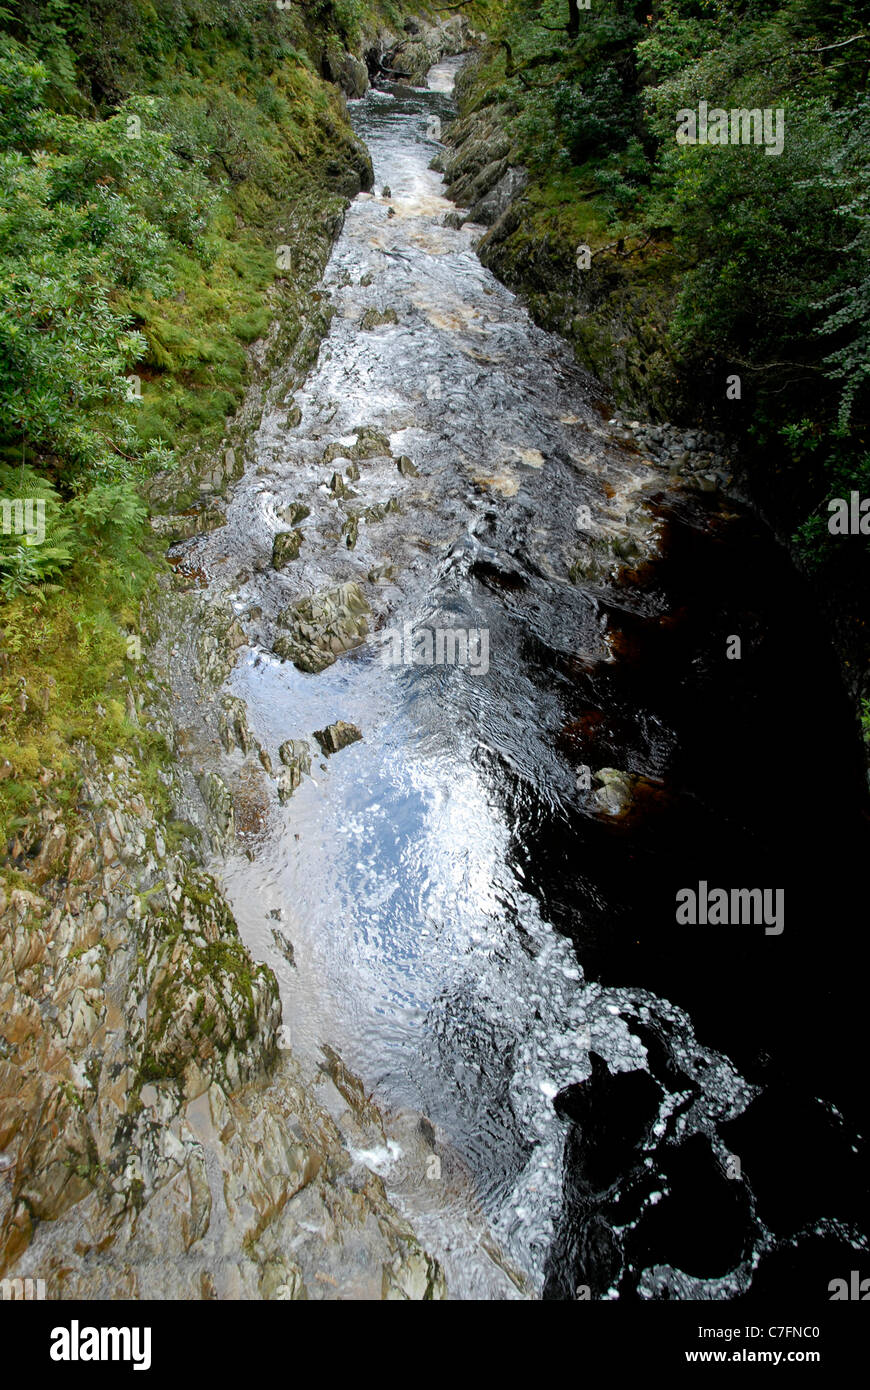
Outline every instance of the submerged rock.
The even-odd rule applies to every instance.
[[[362,740],[363,735],[355,725],[339,720],[322,730],[314,732],[313,736],[327,757],[358,741]]]
[[[300,671],[318,673],[334,663],[338,656],[360,645],[368,634],[368,620],[371,610],[358,584],[351,582],[298,601],[283,611],[278,624],[288,630],[288,636],[277,638],[273,648],[276,655],[295,664]]]
[[[397,325],[399,321],[395,309],[390,307],[383,311],[370,307],[363,315],[360,321],[360,326],[363,331],[371,331],[379,327],[387,325]]]

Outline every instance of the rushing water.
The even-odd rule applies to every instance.
[[[849,985],[833,1003],[819,911],[837,914],[861,831],[850,767],[856,760],[829,659],[786,565],[750,522],[701,497],[685,498],[611,435],[596,387],[475,258],[473,229],[449,229],[431,117],[449,117],[454,61],[432,71],[429,91],[390,88],[354,104],[354,123],[373,153],[377,193],[355,199],[323,281],[337,314],[305,388],[265,417],[257,442],[257,464],[235,490],[226,529],[187,547],[217,592],[231,593],[251,639],[228,685],[247,704],[251,728],[276,762],[278,745],[342,718],[360,726],[364,741],[322,760],[284,808],[274,798],[222,875],[248,946],[277,971],[293,1049],[312,1072],[327,1041],[360,1076],[389,1116],[425,1114],[453,1164],[450,1182],[401,1170],[403,1134],[373,1162],[446,1268],[453,1296],[519,1297],[502,1264],[523,1272],[528,1290],[569,1298],[585,1283],[594,1297],[734,1298],[766,1277],[777,1286],[805,1247],[830,1253],[810,1260],[812,1278],[827,1285],[858,1245],[864,1187],[852,1169],[861,1145],[838,1106],[853,1099]],[[272,656],[275,616],[291,600],[353,578],[362,584],[377,616],[367,643],[316,676]],[[786,887],[787,929],[675,927],[674,893],[702,878],[719,885]],[[390,633],[404,626],[485,632],[488,659],[464,665],[390,664]],[[581,504],[612,534],[633,541],[637,569],[617,582],[570,583]],[[362,463],[355,499],[335,499],[328,479],[348,461],[322,462],[327,444],[351,441],[362,425],[383,430],[420,473],[406,478],[387,457]],[[644,779],[639,812],[623,824],[604,814],[576,781],[579,763],[620,768]],[[267,566],[280,508],[297,498],[311,507],[300,559],[279,575]],[[843,854],[828,897],[803,862],[825,825],[836,831]],[[353,551],[340,533],[347,513],[394,497],[401,511],[362,525]],[[367,309],[395,310],[397,321],[366,332],[359,321]],[[745,661],[725,661],[726,636],[743,633]],[[792,708],[812,709],[812,732]],[[835,1056],[842,1076],[824,1087]]]

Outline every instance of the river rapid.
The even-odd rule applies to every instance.
[[[862,1247],[866,1194],[855,1108],[862,1093],[859,980],[851,974],[852,902],[867,845],[847,709],[809,597],[761,527],[734,504],[689,491],[614,434],[602,389],[476,259],[475,228],[452,229],[441,177],[430,169],[441,121],[450,119],[457,58],[433,68],[426,91],[391,85],[350,106],[375,163],[376,191],[353,200],[321,286],[336,314],[305,386],[266,412],[255,442],[256,462],[235,489],[224,529],[185,544],[186,563],[207,577],[207,596],[230,599],[249,637],[226,688],[246,703],[250,728],[277,766],[279,745],[341,719],[359,726],[363,739],[313,767],[285,806],[264,771],[251,795],[264,804],[217,870],[251,953],[276,970],[291,1048],[314,1079],[327,1042],[360,1078],[386,1116],[388,1143],[363,1155],[444,1267],[453,1298],[746,1298],[794,1289],[818,1297]],[[273,655],[277,615],[292,601],[352,580],[362,586],[374,614],[366,642],[317,675]],[[700,883],[785,890],[785,927],[677,925],[674,895]],[[282,509],[297,500],[308,506],[299,558],[279,573],[268,564]],[[411,662],[413,632],[472,634],[467,664]],[[607,563],[570,578],[587,516]],[[389,436],[390,452],[364,459],[346,476],[355,441],[364,427]],[[600,769],[622,772],[631,808],[608,800]],[[377,504],[350,549],[346,522]],[[725,656],[731,635],[742,636],[742,660]],[[388,320],[364,327],[367,310]]]

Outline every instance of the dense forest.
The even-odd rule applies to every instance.
[[[653,402],[661,414],[718,423],[740,449],[748,490],[807,569],[836,595],[836,616],[849,609],[844,643],[865,655],[863,606],[855,602],[855,588],[866,587],[866,545],[829,534],[828,500],[870,487],[867,439],[870,361],[868,156],[870,115],[866,92],[870,53],[866,6],[846,0],[590,0],[590,4],[510,0],[490,16],[491,44],[463,77],[462,110],[465,117],[496,112],[495,128],[508,134],[509,160],[529,170],[524,194],[487,234],[480,249],[484,262],[525,295],[539,321],[574,340],[578,357],[616,385],[635,410]],[[784,136],[779,154],[748,144],[680,143],[678,113],[698,110],[703,101],[708,109],[778,111]],[[591,249],[591,265],[578,277],[574,258],[580,245]]]

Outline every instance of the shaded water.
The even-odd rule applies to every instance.
[[[187,547],[215,593],[231,594],[251,640],[228,684],[247,704],[251,729],[277,763],[277,746],[342,718],[360,726],[364,739],[314,768],[285,808],[259,778],[266,812],[222,874],[248,946],[277,971],[293,1049],[313,1072],[324,1041],[335,1047],[386,1111],[425,1114],[462,1179],[446,1183],[404,1170],[394,1192],[446,1269],[453,1296],[517,1297],[482,1224],[533,1291],[569,1298],[584,1284],[594,1297],[729,1297],[788,1278],[819,1298],[859,1243],[866,1193],[852,1116],[860,1079],[856,1060],[847,912],[865,842],[847,713],[806,595],[765,536],[716,502],[682,496],[610,434],[598,387],[475,258],[473,229],[450,230],[429,120],[448,117],[455,60],[432,71],[429,92],[394,88],[354,104],[354,122],[373,154],[378,192],[355,199],[323,281],[337,314],[306,386],[263,419],[257,463],[235,490],[226,528]],[[366,644],[316,676],[271,655],[277,615],[287,602],[352,578],[361,583],[377,616]],[[712,885],[786,887],[786,929],[675,926],[675,892],[704,878]],[[390,664],[391,634],[404,626],[486,632],[489,661],[470,666]],[[420,472],[404,478],[390,457],[362,462],[352,498],[335,499],[327,484],[348,460],[322,461],[328,444],[351,441],[363,425],[380,429]],[[572,585],[579,505],[588,505],[600,536],[618,538],[635,569]],[[627,822],[606,815],[576,780],[580,763],[644,778]],[[310,507],[300,559],[279,575],[267,566],[280,508],[299,498]],[[401,510],[362,524],[353,551],[341,531],[349,514],[397,498]],[[397,324],[360,328],[369,309],[396,311]],[[401,1154],[373,1156],[390,1189]],[[743,635],[744,661],[725,661],[726,637]]]

